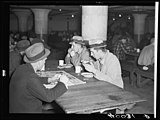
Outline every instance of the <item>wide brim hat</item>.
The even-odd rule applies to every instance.
[[[73,36],[70,43],[68,44],[72,44],[74,42],[78,44],[85,45],[85,42],[81,36]]]
[[[107,45],[106,40],[99,40],[95,39],[97,40],[90,40],[89,43],[88,47],[89,49],[92,48],[100,48],[108,46]]]
[[[45,58],[50,54],[50,50],[45,48],[44,47],[43,43],[36,43],[34,44],[25,50],[24,62],[25,61],[27,63],[34,63],[41,60]]]
[[[30,42],[27,40],[23,40],[19,41],[16,45],[16,48],[20,51],[24,51],[30,46]]]

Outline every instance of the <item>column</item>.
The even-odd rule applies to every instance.
[[[148,32],[150,33],[154,33],[154,28],[155,30],[154,26],[155,28],[155,21],[154,16],[150,16],[149,18],[148,16],[148,29],[149,27]]]
[[[13,9],[13,12],[17,15],[19,24],[19,32],[22,32],[23,33],[28,31],[27,28],[28,17],[31,13],[32,12],[28,9]]]
[[[148,14],[133,14],[134,18],[134,39],[137,44],[137,47],[139,45],[140,41],[142,38],[144,34],[144,30],[145,26],[144,27],[145,23],[145,19],[147,15]]]
[[[98,39],[107,40],[107,30],[108,14],[108,6],[82,6],[82,35],[86,41],[87,40]]]
[[[44,40],[45,43],[47,43],[48,37],[48,15],[50,11],[50,9],[32,9],[32,10],[34,14],[35,23],[34,21],[35,25],[35,32],[40,39],[43,40]]]

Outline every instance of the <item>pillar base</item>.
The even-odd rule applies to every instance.
[[[44,34],[40,35],[41,34],[36,34],[37,38],[42,39],[43,39],[45,44],[44,43],[45,48],[51,49],[50,48],[48,45],[48,34]]]
[[[141,34],[141,35],[134,35],[134,40],[136,44],[136,47],[139,47],[139,45],[142,38],[143,38],[143,35]],[[140,37],[138,38],[138,37]],[[139,40],[138,40],[139,39]]]

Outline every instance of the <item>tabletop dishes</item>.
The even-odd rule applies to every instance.
[[[57,68],[61,69],[66,68],[70,68],[74,65],[70,64],[63,64],[63,66],[58,66]]]
[[[93,77],[93,73],[88,72],[85,72],[81,73],[81,75],[87,78],[92,78]]]

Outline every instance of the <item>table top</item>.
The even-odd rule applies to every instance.
[[[68,91],[61,96],[55,101],[63,108],[66,113],[90,113],[93,111],[100,110],[106,108],[110,109],[113,108],[117,108],[120,106],[132,103],[141,102],[146,100],[142,99],[138,96],[132,93],[118,87],[110,83],[102,81],[97,80],[94,78],[87,78],[86,83],[84,84],[77,85],[73,86],[69,86],[69,87]],[[67,69],[63,69],[63,70],[76,77],[84,81],[84,77],[75,73],[73,68],[69,68]],[[51,61],[50,65],[52,63]],[[57,69],[55,68],[54,68],[55,70]]]

